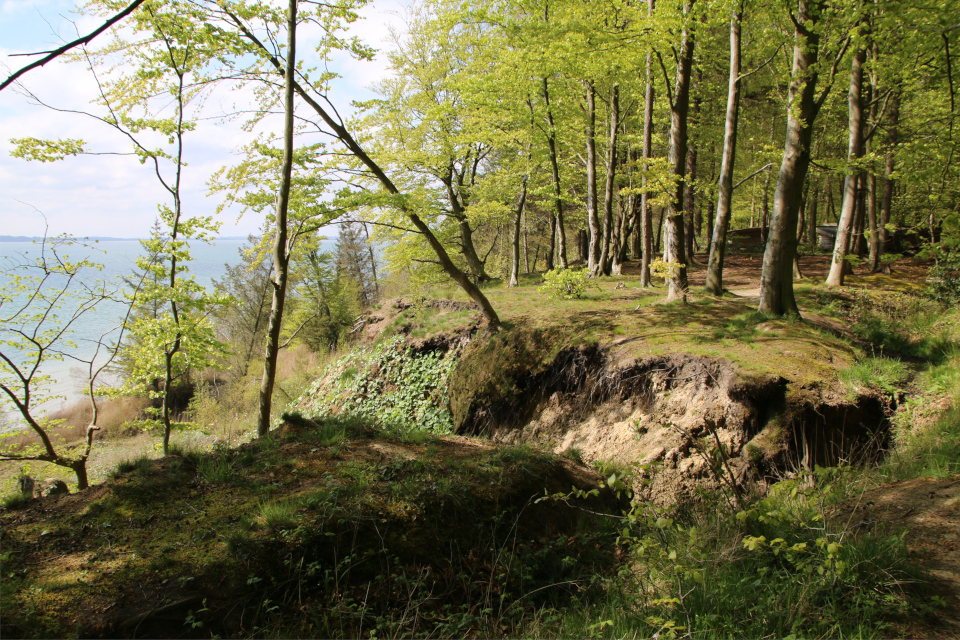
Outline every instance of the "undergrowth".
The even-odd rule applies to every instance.
[[[456,355],[437,352],[417,353],[405,344],[403,336],[394,336],[372,347],[359,347],[329,365],[314,384],[294,403],[299,410],[316,415],[326,415],[332,413],[359,418],[386,429],[403,430],[413,429],[440,434],[451,433],[453,426],[447,388],[450,374],[457,362]]]
[[[927,590],[923,574],[910,563],[903,535],[857,535],[846,528],[847,523],[830,513],[849,493],[850,469],[819,469],[779,483],[766,497],[756,498],[744,511],[729,510],[718,495],[701,495],[703,502],[696,507],[664,512],[640,502],[621,520],[618,542],[626,558],[616,574],[603,577],[594,593],[568,608],[543,611],[525,627],[525,636],[541,637],[621,638],[626,637],[706,638],[725,637],[889,637],[897,634],[895,625],[909,615],[930,615],[939,603]]]

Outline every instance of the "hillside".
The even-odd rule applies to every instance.
[[[363,317],[351,348],[319,370],[270,438],[206,452],[183,450],[162,459],[131,458],[96,487],[63,497],[11,504],[2,511],[4,636],[194,637],[199,636],[348,637],[417,636],[462,637],[620,637],[625,633],[709,636],[806,635],[954,636],[959,578],[951,544],[956,422],[956,314],[944,314],[910,293],[916,278],[866,277],[844,292],[799,284],[804,321],[766,319],[753,311],[751,267],[745,258],[733,296],[672,305],[637,287],[634,275],[598,280],[581,300],[554,300],[534,282],[515,289],[487,289],[506,322],[500,334],[485,335],[477,312],[467,301],[428,297],[386,301]]]

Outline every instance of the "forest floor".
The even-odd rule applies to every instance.
[[[932,591],[945,601],[938,613],[935,625],[928,620],[917,619],[903,624],[904,638],[960,637],[960,475],[943,478],[924,477],[887,483],[854,496],[835,516],[842,521],[846,521],[844,528],[860,534],[901,536],[905,540],[911,558],[928,572],[932,583]]]

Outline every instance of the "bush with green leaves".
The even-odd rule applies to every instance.
[[[960,304],[960,249],[955,249],[951,251],[941,251],[937,257],[936,262],[929,274],[930,284],[928,290],[929,295],[943,304]]]
[[[570,269],[557,268],[543,274],[544,284],[537,289],[541,293],[546,293],[556,299],[580,299],[585,296],[587,287],[586,278],[586,271],[581,269]]]
[[[382,429],[423,430],[440,434],[451,433],[453,424],[449,408],[448,389],[449,376],[457,362],[456,354],[435,352],[417,353],[399,336],[381,342],[372,348],[358,348],[329,365],[317,381],[294,405],[305,414],[320,415],[335,414],[358,417]]]

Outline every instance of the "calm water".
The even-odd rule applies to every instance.
[[[72,259],[86,257],[104,266],[101,272],[90,271],[89,278],[110,280],[116,277],[133,274],[136,269],[135,259],[143,252],[138,241],[108,241],[97,244],[94,249],[77,246],[71,247],[64,252]],[[220,278],[224,273],[226,264],[235,265],[241,262],[239,250],[246,241],[221,239],[214,244],[194,243],[191,247],[192,262],[188,263],[189,272],[203,287],[212,288],[212,280]],[[95,309],[82,316],[74,325],[73,341],[78,345],[73,351],[79,358],[89,358],[94,352],[96,338],[119,324],[126,310],[125,305],[118,303],[102,303]],[[54,377],[56,382],[52,389],[55,394],[66,396],[66,403],[82,398],[86,372],[78,363],[66,359],[60,362],[51,362],[42,371]],[[18,255],[39,256],[39,246],[29,243],[0,242],[0,265],[5,264],[7,258]],[[47,406],[53,410],[55,402]]]

